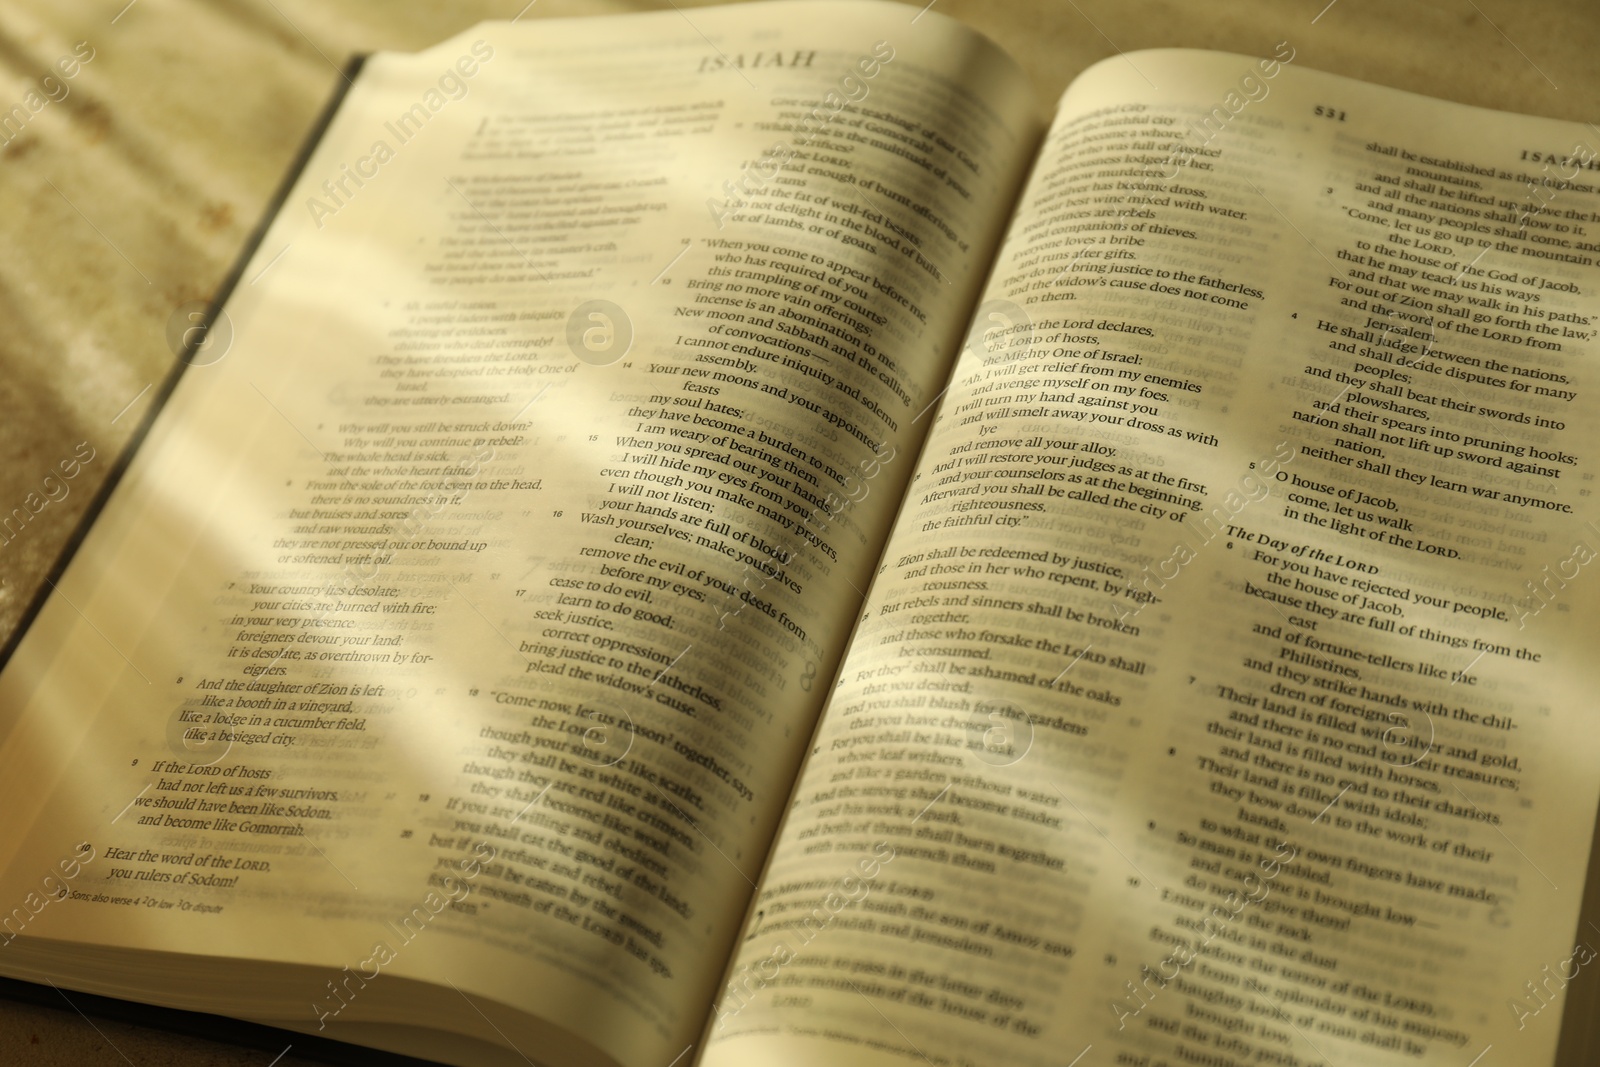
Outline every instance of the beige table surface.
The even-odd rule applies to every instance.
[[[516,15],[524,0],[0,0],[0,110],[7,110],[53,62],[84,40],[96,50],[64,101],[46,106],[0,154],[0,513],[20,503],[54,464],[87,439],[101,456],[12,543],[0,546],[0,638],[10,632],[135,425],[173,359],[165,338],[168,319],[183,303],[208,297],[223,278],[352,52],[419,49],[486,19]],[[1297,48],[1296,65],[1494,108],[1600,123],[1600,8],[1594,0],[1519,3],[1512,0],[1234,0],[1222,4],[1162,0],[937,0],[936,9],[989,33],[1027,69],[1042,101],[1053,101],[1079,69],[1119,51],[1181,45],[1266,55],[1283,38]],[[268,1066],[282,1049],[248,1050],[78,1014],[58,999],[58,1009],[0,1000],[0,1066],[102,1064]],[[535,19],[673,6],[672,0],[536,0],[521,17]],[[1593,1021],[1591,1010],[1573,1010],[1568,1027]],[[277,1067],[309,1063],[291,1050]],[[1584,1048],[1569,1063],[1597,1062]],[[690,20],[696,3],[678,0]]]

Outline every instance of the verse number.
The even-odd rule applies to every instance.
[[[805,692],[810,692],[815,682],[817,673],[817,663],[813,661],[808,661],[802,674],[799,680],[800,688]]]
[[[1342,122],[1346,120],[1346,112],[1342,110],[1326,106],[1318,105],[1314,107],[1314,115],[1318,117],[1323,117]]]

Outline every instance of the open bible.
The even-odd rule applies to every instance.
[[[979,34],[924,8],[806,1],[586,20],[488,24],[418,55],[376,54],[359,64],[0,670],[0,974],[465,1064],[1349,1065],[1555,1063],[1564,988],[1596,955],[1578,912],[1600,792],[1600,735],[1588,727],[1600,609],[1593,578],[1600,216],[1592,129],[1432,100],[1304,69],[1290,40],[1255,55],[1139,52],[1085,70],[1047,118],[1014,65]]]

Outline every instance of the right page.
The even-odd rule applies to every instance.
[[[1600,223],[1594,132],[1583,126],[1472,109],[1298,68],[1290,41],[1267,57],[1145,52],[1097,65],[1068,91],[1019,208],[846,657],[719,1003],[707,1063],[1229,1065],[1550,1064],[1565,984],[1596,957],[1600,931],[1575,929],[1600,779],[1591,697],[1600,678],[1590,644],[1600,628],[1593,487]]]

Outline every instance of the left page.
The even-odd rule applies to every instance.
[[[988,42],[953,22],[900,5],[818,2],[566,22],[490,24],[421,54],[370,59],[76,558],[0,679],[0,900],[28,900],[47,874],[61,894],[4,931],[0,971],[324,1032],[398,1021],[515,1042],[520,1018],[556,1019],[607,1063],[664,1065],[694,1042],[880,544],[1039,132],[1022,76]],[[73,964],[88,947],[126,950],[123,978]],[[183,954],[141,974],[135,951]]]

